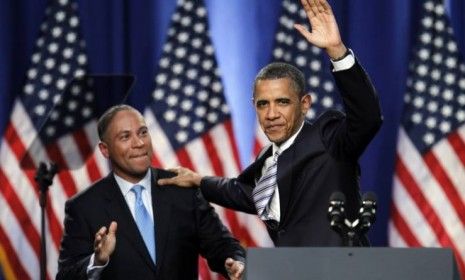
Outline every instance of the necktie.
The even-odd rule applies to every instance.
[[[142,194],[143,186],[139,185],[136,185],[131,188],[131,191],[136,195],[135,208],[135,220],[138,227],[139,231],[143,238],[145,244],[154,263],[156,263],[156,257],[155,253],[156,249],[155,238],[155,231],[154,224],[146,208],[143,203]]]
[[[259,217],[263,220],[265,220],[267,215],[267,205],[268,205],[277,185],[277,159],[279,155],[279,151],[276,151],[273,157],[273,162],[266,170],[257,183],[255,188],[253,190],[252,194],[257,211]]]

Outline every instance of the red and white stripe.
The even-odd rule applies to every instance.
[[[465,275],[465,159],[465,125],[439,142],[429,151],[423,155],[419,153],[402,127],[399,132],[399,137],[397,149],[397,158],[393,190],[393,203],[391,211],[391,220],[389,224],[389,245],[399,247],[448,247],[453,249],[459,269]]]
[[[59,160],[60,171],[56,176],[53,184],[49,190],[48,199],[46,239],[47,243],[47,279],[54,279],[57,269],[58,252],[63,231],[64,209],[64,203],[71,196],[89,186],[91,182],[99,178],[109,170],[105,160],[99,152],[83,161],[81,154],[95,152],[97,144],[95,137],[96,125],[95,121],[88,124],[80,131],[64,136],[55,143],[46,143],[46,147],[39,141],[35,141],[37,134],[22,104],[16,101],[0,147],[0,204],[2,208],[0,215],[0,240],[6,253],[9,262],[13,266],[14,279],[38,279],[40,275],[40,213],[38,188],[34,180],[35,170],[39,163],[37,159]],[[91,150],[82,150],[86,147]],[[74,168],[68,171],[68,167]]]

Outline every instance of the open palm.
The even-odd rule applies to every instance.
[[[299,24],[295,24],[295,28],[312,44],[320,48],[326,49],[331,58],[341,57],[346,51],[346,49],[342,42],[338,26],[331,8],[326,0],[300,0],[306,13],[312,30],[308,31],[305,27]]]

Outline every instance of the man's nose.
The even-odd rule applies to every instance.
[[[270,106],[269,106],[267,111],[266,112],[266,117],[269,119],[275,119],[279,117],[279,114],[277,109],[275,105],[270,104]]]
[[[142,138],[138,136],[136,136],[135,138],[134,136],[133,142],[133,146],[138,147],[143,146],[144,144],[144,142]]]

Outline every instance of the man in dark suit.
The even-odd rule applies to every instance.
[[[205,256],[211,269],[233,279],[240,279],[244,268],[244,250],[230,234],[219,219],[214,210],[196,189],[188,189],[171,186],[161,188],[156,183],[158,179],[173,176],[171,172],[150,168],[152,152],[151,138],[142,115],[135,109],[127,105],[118,105],[107,110],[99,120],[98,129],[100,140],[99,148],[103,155],[111,161],[112,171],[109,175],[69,200],[66,204],[65,230],[60,249],[58,279],[196,279],[198,274],[198,254]]]
[[[305,80],[302,73],[296,67],[283,63],[273,63],[263,68],[255,79],[253,100],[258,119],[262,129],[272,144],[264,149],[253,163],[236,178],[203,177],[186,168],[178,167],[171,170],[179,175],[172,178],[159,180],[159,184],[174,184],[186,187],[199,186],[206,199],[217,204],[240,211],[257,214],[266,223],[269,234],[276,246],[338,246],[343,244],[341,237],[331,230],[327,217],[328,201],[331,194],[336,191],[342,191],[346,197],[346,213],[349,219],[354,219],[359,208],[359,178],[360,174],[358,159],[379,128],[382,122],[379,101],[369,78],[352,53],[342,42],[336,22],[330,6],[325,0],[301,0],[303,6],[312,27],[312,32],[307,31],[303,26],[296,24],[295,28],[312,44],[325,50],[332,61],[334,78],[341,93],[346,113],[330,110],[321,115],[314,123],[305,122],[305,116],[311,105],[311,97],[305,92]],[[363,239],[355,245],[367,245],[367,239]]]

